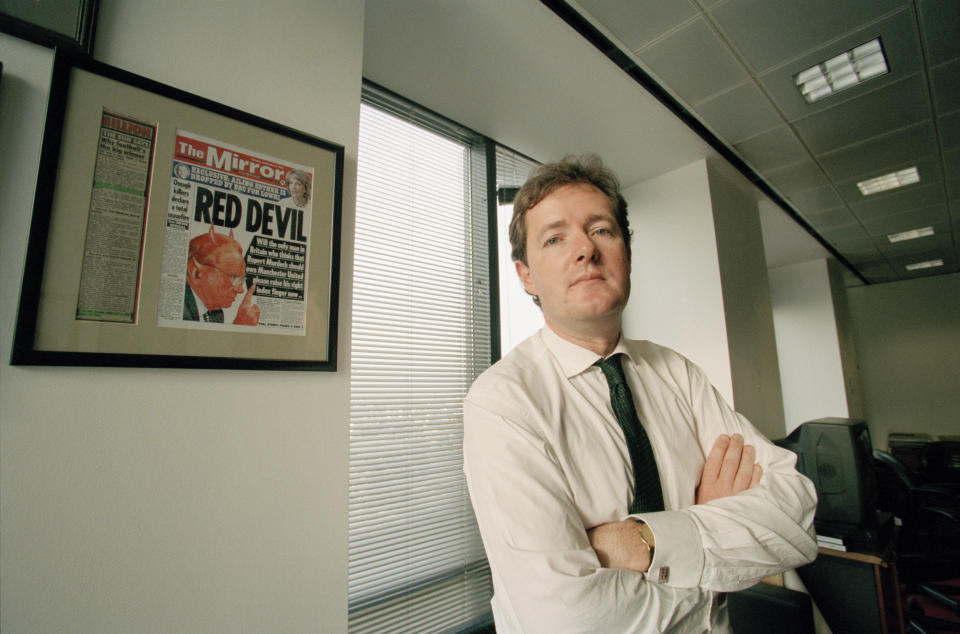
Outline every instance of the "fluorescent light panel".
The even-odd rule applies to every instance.
[[[913,167],[856,183],[858,187],[864,196],[890,190],[910,184],[916,183],[920,180],[918,171],[916,167]]]
[[[898,233],[888,235],[888,240],[892,243],[920,238],[935,234],[933,228],[928,226]]]
[[[796,76],[795,81],[807,103],[812,103],[834,93],[861,83],[866,80],[889,72],[879,38],[877,38],[826,61],[802,71]]]
[[[923,269],[932,268],[943,266],[943,259],[933,259],[935,260],[930,260],[906,265],[906,270],[911,271]]]

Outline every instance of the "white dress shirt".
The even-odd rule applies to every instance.
[[[596,525],[629,518],[633,473],[624,436],[611,407],[608,385],[599,367],[592,367],[600,356],[563,339],[546,326],[477,378],[464,401],[464,469],[495,585],[492,605],[498,634],[545,632],[695,632],[727,630],[727,615],[716,592],[743,589],[770,575],[812,561],[817,551],[812,528],[817,495],[811,482],[794,470],[796,455],[773,445],[722,399],[699,368],[674,351],[646,341],[620,340],[614,352],[625,353],[621,363],[659,467],[666,511],[633,515],[650,525],[655,539],[655,555],[647,573],[602,568],[585,532]],[[695,506],[695,489],[701,468],[718,435],[739,433],[756,448],[756,461],[765,469],[759,485],[739,494]]]

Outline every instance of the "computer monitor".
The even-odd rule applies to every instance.
[[[797,469],[812,480],[818,493],[818,503],[815,520],[819,533],[823,527],[851,530],[873,526],[876,522],[877,490],[870,433],[864,420],[841,418],[823,418],[803,423],[786,438],[775,442],[780,446],[794,451],[798,455]]]

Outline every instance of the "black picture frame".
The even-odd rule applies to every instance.
[[[98,11],[98,0],[0,0],[0,30],[30,41],[53,48],[61,48],[83,53],[88,55],[92,54]]]
[[[91,366],[335,371],[337,367],[337,329],[344,152],[343,146],[68,51],[56,52],[11,360],[12,365]],[[311,211],[303,211],[310,223],[306,249],[305,289],[300,292],[305,317],[292,333],[261,332],[263,321],[247,330],[232,325],[233,331],[205,330],[206,325],[183,322],[183,327],[163,327],[156,306],[162,306],[160,271],[170,272],[164,252],[175,175],[171,173],[174,137],[179,145],[183,128],[266,155],[288,158],[291,163],[313,167]],[[77,301],[87,223],[92,212],[93,167],[98,149],[97,130],[108,110],[157,122],[145,205],[137,289],[138,314],[130,324],[80,320]],[[222,232],[211,221],[210,232]]]

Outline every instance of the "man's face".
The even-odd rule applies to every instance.
[[[527,263],[515,262],[517,270],[527,292],[539,297],[545,319],[555,330],[568,333],[588,332],[593,325],[619,323],[620,315],[629,297],[630,287],[630,261],[628,248],[606,196],[596,188],[587,184],[570,184],[558,188],[528,210],[525,218],[527,233],[526,243]]]
[[[238,295],[244,292],[243,285],[243,279],[245,272],[244,262],[240,254],[229,248],[220,247],[215,255],[211,264],[206,265],[200,264],[198,268],[199,275],[191,281],[191,285],[209,311],[226,308],[232,305]]]

